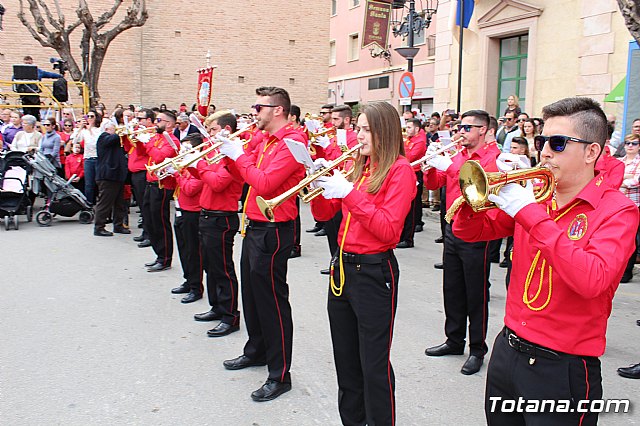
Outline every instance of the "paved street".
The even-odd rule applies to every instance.
[[[232,372],[224,370],[222,360],[240,355],[246,339],[245,330],[217,340],[205,336],[212,324],[193,322],[192,314],[208,310],[207,298],[189,305],[180,304],[180,296],[170,295],[170,289],[181,283],[181,270],[175,252],[173,270],[156,274],[147,273],[142,264],[153,259],[152,249],[138,249],[130,236],[92,237],[92,226],[79,224],[77,219],[56,219],[49,229],[23,223],[19,231],[0,230],[1,250],[0,321],[0,424],[7,425],[316,425],[338,425],[337,390],[326,310],[327,278],[318,274],[330,259],[326,239],[302,232],[303,256],[289,262],[289,279],[295,331],[292,370],[293,390],[271,403],[254,403],[248,395],[266,380],[265,367]],[[432,242],[440,233],[435,216],[427,216],[425,230],[416,236],[416,248],[396,251],[400,264],[399,297],[392,358],[396,376],[398,425],[484,425],[483,400],[486,366],[476,375],[467,377],[458,372],[467,356],[426,358],[424,348],[444,342],[441,273],[431,266],[439,260],[442,246]],[[601,415],[601,425],[640,424],[636,404],[640,404],[640,382],[617,377],[616,368],[640,361],[640,329],[635,323],[640,316],[640,277],[619,287],[609,325],[607,354],[602,358],[605,398],[631,398],[632,413]],[[503,269],[492,264],[489,333],[490,346],[501,325],[505,298]],[[303,207],[303,230],[313,225],[307,205]],[[237,236],[234,257],[239,258],[241,239]]]

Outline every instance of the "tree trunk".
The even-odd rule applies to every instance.
[[[100,96],[98,88],[98,83],[100,75],[101,70],[106,52],[106,48],[99,48],[94,46],[91,55],[91,65],[87,81],[89,86],[91,101],[92,106],[96,104],[100,101]]]
[[[621,13],[625,20],[625,23],[631,34],[638,44],[640,45],[640,0],[617,0]]]

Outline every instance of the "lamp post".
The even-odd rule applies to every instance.
[[[401,36],[407,39],[407,47],[401,47],[393,49],[407,60],[407,72],[413,72],[413,60],[419,51],[419,48],[414,47],[414,37],[422,31],[428,29],[431,23],[433,16],[437,11],[440,0],[426,0],[427,7],[418,13],[415,8],[415,0],[393,0],[392,9],[401,10],[407,9],[409,13],[401,20],[396,20],[392,21],[392,32],[395,37]],[[410,110],[411,106],[405,106],[405,111]],[[408,2],[408,7],[404,5]]]

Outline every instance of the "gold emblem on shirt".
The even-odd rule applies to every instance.
[[[579,213],[573,220],[569,225],[567,233],[569,239],[574,240],[579,240],[586,234],[588,222],[587,217],[584,213]]]

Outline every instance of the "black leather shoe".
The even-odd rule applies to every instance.
[[[146,238],[144,234],[141,234],[141,235],[134,237],[133,236],[133,241],[137,242],[141,242],[145,240]]]
[[[640,326],[640,319],[638,320],[636,320],[637,327],[638,326]]]
[[[319,232],[314,233],[314,236],[326,236],[327,234],[326,235],[326,230],[323,228],[318,231]]]
[[[183,284],[178,287],[172,289],[171,292],[173,294],[185,294],[190,292],[190,286],[186,285],[187,284]],[[149,265],[147,266],[151,266],[153,265]]]
[[[432,211],[437,212],[435,211],[440,211],[440,205],[438,204],[439,205],[434,205],[431,210]]]
[[[504,259],[499,263],[499,267],[502,268],[507,268],[508,266],[508,262],[506,258]]]
[[[435,356],[456,355],[462,355],[464,352],[464,348],[456,348],[451,346],[446,342],[440,345],[428,348],[424,351],[427,356]]]
[[[633,277],[633,274],[631,273],[628,274],[625,272],[622,277],[620,281],[622,283],[626,283],[630,282]]]
[[[231,370],[238,370],[243,369],[249,367],[258,366],[262,366],[266,365],[266,362],[260,362],[254,361],[244,355],[238,357],[233,359],[223,361],[223,365],[226,369]]]
[[[435,269],[439,269],[442,270],[443,268],[443,263],[437,263],[433,265]]]
[[[190,291],[186,296],[181,299],[181,303],[186,304],[194,302],[203,298],[202,294],[197,293]]]
[[[321,274],[326,275],[330,275],[330,269],[326,268],[328,269],[322,269],[320,272]]]
[[[293,258],[301,257],[301,248],[295,249],[297,248],[293,248],[289,256],[290,259]]]
[[[197,321],[206,322],[217,320],[221,320],[219,319],[223,318],[212,309],[208,311],[203,313],[195,314],[193,318]]]
[[[305,232],[310,233],[315,233],[319,231],[320,231],[321,227],[317,226],[313,226],[315,227],[305,230]]]
[[[151,245],[151,241],[148,239],[146,239],[139,243],[138,242],[138,247],[140,248],[144,248],[152,246]]]
[[[114,233],[123,234],[131,234],[131,233],[130,229],[123,227],[116,227],[118,228],[114,228]]]
[[[465,363],[461,369],[461,373],[465,375],[471,375],[477,373],[480,369],[483,363],[483,358],[474,355],[470,355]]]
[[[640,363],[630,366],[631,367],[626,367],[618,368],[617,371],[620,376],[627,378],[636,379],[640,379]]]
[[[423,232],[423,225],[417,225],[414,230],[415,233]]]
[[[104,229],[97,229],[99,230],[94,230],[94,236],[108,237],[113,236],[113,233]]]
[[[443,236],[441,236],[434,240],[435,241],[435,243],[442,244],[444,240]]]
[[[147,268],[152,266],[156,264],[157,262],[158,264],[158,260],[153,260],[153,261],[145,263],[144,266],[147,267]]]
[[[212,329],[207,331],[207,335],[210,337],[221,337],[230,334],[239,330],[239,325],[232,325],[222,322],[220,322],[217,326]]]
[[[405,248],[409,248],[414,247],[414,243],[407,241],[402,241],[397,244],[396,248],[402,249]]]
[[[261,388],[251,393],[251,397],[254,401],[258,402],[262,402],[269,401],[275,399],[281,395],[291,390],[292,387],[290,383],[279,382],[271,379],[268,379],[262,386]]]
[[[147,272],[158,272],[166,270],[171,269],[171,265],[169,264],[165,264],[158,262],[153,265],[149,267],[148,266]]]

